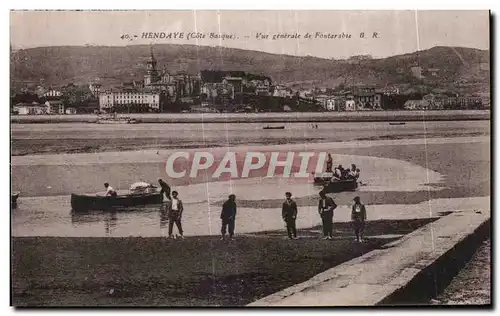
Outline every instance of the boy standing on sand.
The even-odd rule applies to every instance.
[[[289,192],[285,192],[286,199],[282,206],[282,217],[286,224],[287,231],[289,239],[297,239],[296,223],[297,213],[297,206],[296,202],[291,199],[292,194]]]
[[[366,219],[366,211],[365,207],[360,201],[360,197],[357,195],[354,199],[355,202],[352,208],[351,218],[355,235],[356,237],[356,241],[360,242],[364,242],[363,237],[364,228]]]
[[[175,223],[178,229],[180,237],[184,239],[181,221],[183,210],[183,206],[182,202],[178,197],[178,192],[173,190],[172,194],[172,198],[168,212],[169,224],[169,238],[175,238],[172,233],[173,233],[173,227],[174,223]]]

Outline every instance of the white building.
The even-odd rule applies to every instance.
[[[160,110],[160,93],[155,91],[129,91],[112,90],[103,92],[99,96],[99,106],[100,110],[109,110],[115,106],[126,105],[139,105],[151,109],[156,110]]]
[[[68,108],[66,108],[65,111],[66,114],[76,114],[77,111],[76,108],[70,107]]]
[[[425,110],[429,109],[429,102],[425,100],[407,100],[404,105],[404,109],[407,110]]]
[[[328,99],[326,100],[325,109],[328,111],[333,111],[337,110],[335,104],[335,99]]]
[[[280,85],[278,85],[274,87],[273,96],[276,97],[292,97],[293,95],[292,90],[286,87],[287,86]]]
[[[24,103],[20,103],[16,104],[13,108],[13,111],[17,112],[20,115],[38,115],[47,114],[47,106],[43,104],[39,104],[35,102],[31,103],[33,104]]]
[[[50,114],[64,114],[64,105],[62,101],[56,100],[54,101],[46,101],[45,104],[47,107],[47,113]]]
[[[102,85],[98,83],[90,83],[89,85],[89,89],[94,96],[96,96],[100,93]]]
[[[355,100],[346,100],[345,103],[345,110],[348,111],[356,111],[356,104]]]

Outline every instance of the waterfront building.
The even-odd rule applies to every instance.
[[[355,110],[382,110],[382,93],[376,91],[375,87],[365,86],[358,86],[354,87],[352,91],[349,91],[344,94],[346,99],[353,100],[355,104]],[[346,103],[346,110],[348,107]]]
[[[65,113],[64,109],[64,105],[62,101],[58,100],[54,100],[50,101],[46,101],[45,104],[47,107],[47,113],[50,114],[63,114]]]
[[[161,111],[162,95],[160,91],[141,89],[143,90],[131,90],[114,88],[100,93],[99,98],[99,105],[101,111],[109,112],[116,107],[120,108],[131,107],[138,109],[142,112],[157,111]]]
[[[47,114],[47,106],[44,104],[40,104],[36,102],[32,102],[34,103],[19,103],[14,106],[13,107],[13,111],[18,113],[20,115],[40,115]]]

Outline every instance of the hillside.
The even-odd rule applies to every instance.
[[[411,67],[416,66],[437,69],[437,73],[424,79],[423,84],[450,88],[455,82],[460,81],[478,91],[489,91],[489,51],[469,48],[436,47],[423,51],[381,59],[365,60],[353,63],[347,60],[332,60],[313,57],[304,57],[274,54],[238,49],[188,45],[153,45],[160,69],[165,67],[170,73],[183,72],[194,74],[204,69],[223,70],[240,70],[269,76],[276,81],[306,87],[314,85],[333,87],[341,83],[350,84],[374,84],[382,86],[397,83],[421,84],[412,74]],[[145,70],[144,62],[149,55],[149,46],[139,45],[122,47],[88,46],[41,47],[16,51],[11,54],[11,81],[14,86],[27,83],[38,84],[42,78],[44,84],[57,86],[71,82],[77,83],[87,83],[98,78],[105,83],[117,83],[134,79],[142,80]]]

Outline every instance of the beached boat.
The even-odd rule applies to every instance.
[[[346,191],[354,191],[358,188],[358,184],[356,179],[348,179],[346,180],[338,180],[330,181],[322,185],[324,186],[323,190],[327,193],[336,193]]]
[[[285,126],[266,126],[264,127],[262,128],[264,129],[285,129]]]
[[[111,119],[101,118],[103,119],[98,119],[97,122],[99,124],[137,124],[140,122],[135,119],[127,118],[123,118]]]
[[[314,184],[317,185],[323,185],[330,181],[333,176],[333,173],[331,172],[323,172],[325,173],[315,174],[313,172],[314,180]]]
[[[323,186],[325,191],[328,193],[333,193],[345,191],[354,191],[358,186],[357,179],[333,180],[332,182],[333,173],[324,173],[322,174],[318,174],[314,176],[314,184]]]
[[[389,122],[389,125],[404,125],[407,123],[403,122]]]
[[[139,121],[135,119],[128,117],[119,117],[116,115],[111,115],[107,116],[102,116],[98,117],[97,122],[99,124],[135,124],[139,123]]]
[[[160,204],[163,200],[163,195],[159,192],[154,193],[136,194],[127,194],[115,196],[105,196],[87,195],[71,194],[71,206],[73,211],[103,210],[110,210],[122,207],[129,207],[152,204]]]

